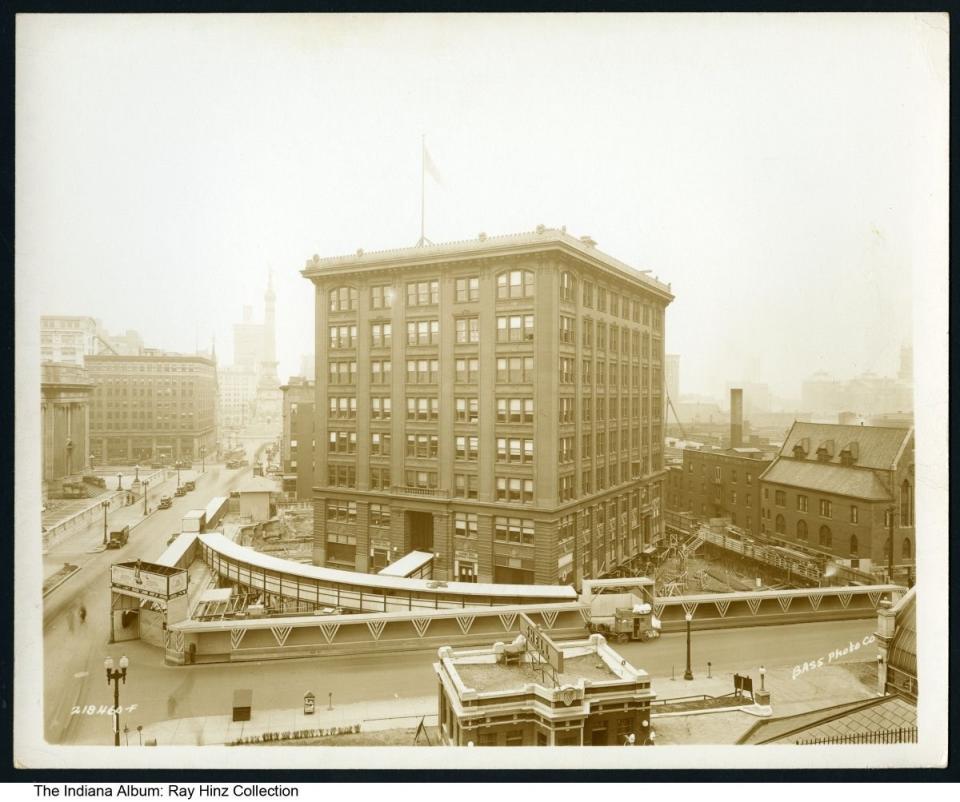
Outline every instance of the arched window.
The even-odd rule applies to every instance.
[[[574,277],[570,272],[565,271],[560,274],[560,297],[562,301],[575,302],[576,281]]]
[[[819,534],[819,545],[827,547],[832,547],[832,533],[829,527],[824,525],[820,527]]]
[[[798,520],[796,527],[796,536],[798,540],[806,541],[808,537],[807,525],[805,520]]]
[[[358,292],[355,288],[347,286],[342,286],[330,290],[329,295],[329,310],[333,312],[356,311],[358,303]]]
[[[901,485],[900,506],[900,518],[901,516],[900,526],[909,527],[913,526],[913,494],[911,482],[905,479]]]
[[[851,557],[858,557],[858,540],[856,535],[851,535],[849,545],[849,553]]]
[[[902,559],[912,559],[912,546],[910,538],[904,538],[902,545]]]
[[[775,532],[778,534],[785,534],[785,520],[783,516],[778,514],[775,520]]]
[[[513,270],[503,272],[497,276],[497,298],[501,300],[528,297],[532,297],[535,290],[535,275],[532,271],[524,270]]]

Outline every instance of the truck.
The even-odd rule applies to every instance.
[[[651,605],[628,593],[629,594],[606,594],[597,596],[591,601],[589,630],[620,642],[631,640],[644,642],[659,637],[661,625],[659,619],[655,616]]]
[[[159,509],[167,509],[172,507],[172,503],[173,501],[171,497],[167,495],[161,497],[159,504]]]
[[[115,530],[110,532],[107,544],[107,549],[116,549],[124,546],[128,543],[130,527],[128,525],[119,530]]]
[[[626,577],[606,579],[584,580],[580,601],[589,607],[588,630],[621,642],[629,640],[646,641],[659,637],[661,623],[653,611],[652,603],[655,599],[655,581],[647,577]]]

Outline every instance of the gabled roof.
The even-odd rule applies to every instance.
[[[242,493],[251,492],[278,492],[278,488],[276,482],[267,479],[263,477],[255,476],[243,484],[237,489]]]
[[[892,497],[873,471],[860,468],[846,467],[813,461],[787,459],[780,457],[762,475],[762,481],[804,489],[874,501],[889,501]]]
[[[896,428],[813,423],[796,421],[793,425],[780,451],[780,456],[795,460],[794,447],[807,439],[809,448],[805,460],[814,463],[840,465],[842,452],[852,444],[857,443],[857,455],[855,463],[858,467],[879,470],[892,470],[901,451],[913,432],[911,428]],[[817,448],[828,441],[833,441],[832,456],[828,463],[818,462]]]

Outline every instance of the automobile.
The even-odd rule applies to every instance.
[[[162,496],[159,503],[159,509],[167,509],[171,507],[173,502],[172,498],[169,496]]]
[[[241,467],[239,461],[235,460],[229,460],[226,464],[226,469],[237,469]]]
[[[194,480],[189,480],[184,483],[184,488],[185,486],[186,491],[192,491],[196,489],[196,484]]]
[[[156,461],[150,463],[150,469],[162,469],[166,467],[165,463]]]
[[[121,529],[110,532],[107,544],[107,548],[110,549],[120,548],[128,542],[130,527],[126,526]]]
[[[187,491],[184,486],[178,486],[174,494],[177,497],[181,497],[186,495]]]
[[[239,461],[239,466],[242,467],[249,467],[250,463],[248,459],[243,459]]]
[[[193,469],[192,461],[188,460],[180,460],[175,463],[174,467],[181,470],[188,469]]]

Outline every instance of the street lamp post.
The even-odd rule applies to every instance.
[[[108,686],[112,681],[114,685],[114,724],[115,746],[120,747],[120,718],[119,695],[119,685],[121,680],[125,683],[129,662],[127,656],[121,656],[119,663],[119,670],[114,671],[114,663],[112,657],[107,657],[104,662]]]
[[[122,473],[118,472],[117,479],[118,477],[118,485],[117,490],[121,490],[122,488]]]
[[[106,545],[107,543],[107,530],[108,524],[107,519],[107,515],[109,507],[109,501],[104,500],[100,503],[103,509],[103,544]]]
[[[693,680],[694,678],[691,666],[691,628],[692,614],[688,612],[685,613],[686,629],[686,668],[684,676],[684,680]]]
[[[205,455],[206,449],[204,445],[200,445],[200,452],[202,463],[202,473],[205,472]]]
[[[765,679],[766,669],[762,664],[759,668],[760,680],[760,690],[765,691]]]
[[[135,483],[139,483],[139,464],[135,464]]]
[[[148,513],[148,494],[149,480],[144,480],[144,515],[146,516]]]

